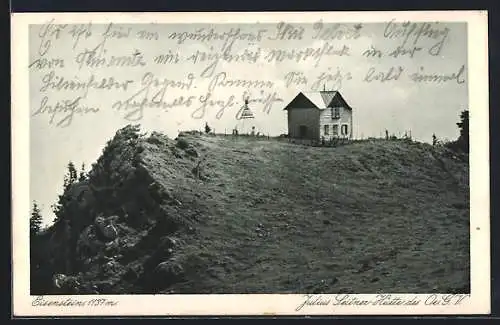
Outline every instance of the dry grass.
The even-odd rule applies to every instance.
[[[424,144],[395,141],[360,142],[336,148],[316,148],[290,144],[273,140],[189,135],[185,139],[201,155],[192,157],[166,150],[155,144],[148,145],[141,156],[149,173],[181,203],[176,213],[194,222],[194,231],[180,233],[184,244],[173,257],[186,270],[183,278],[162,292],[191,293],[342,293],[409,292],[416,293],[439,292],[469,292],[469,227],[468,166],[450,153]],[[192,172],[193,166],[199,166],[197,175]]]

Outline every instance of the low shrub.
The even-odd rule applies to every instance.
[[[184,150],[185,148],[186,150],[189,146],[189,143],[185,138],[181,137],[180,137],[177,139],[176,146],[177,147]]]

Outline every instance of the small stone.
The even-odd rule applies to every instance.
[[[176,239],[169,236],[164,236],[161,241],[161,245],[166,248],[170,248],[175,247],[178,243]]]
[[[185,152],[189,155],[194,157],[198,157],[199,156],[197,150],[191,147],[185,150]]]

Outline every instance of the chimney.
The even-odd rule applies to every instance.
[[[324,83],[323,87],[323,91],[326,91],[326,85]]]

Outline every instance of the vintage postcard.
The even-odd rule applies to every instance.
[[[487,11],[410,12],[162,13],[77,13],[12,14],[13,241],[13,312],[15,316],[156,315],[263,315],[488,314],[490,309],[489,144]]]

